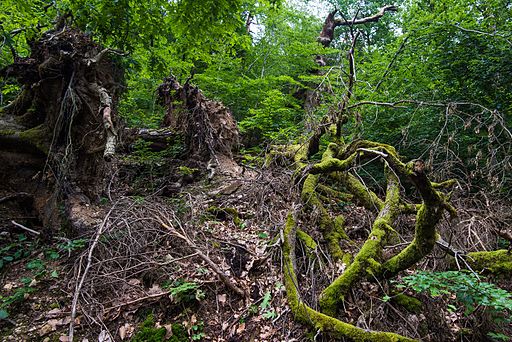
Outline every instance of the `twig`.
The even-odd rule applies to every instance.
[[[33,230],[23,225],[18,223],[13,220],[10,222],[19,228],[20,228],[31,233],[36,235],[40,235],[40,232]]]
[[[78,300],[79,295],[85,281],[85,279],[90,268],[92,263],[92,254],[99,241],[101,235],[104,229],[107,224],[108,220],[116,205],[114,204],[105,217],[103,221],[97,230],[96,235],[92,243],[89,248],[86,267],[80,279],[75,288],[75,292],[73,298],[71,314],[71,319],[70,323],[68,336],[70,341],[73,341],[74,327],[74,323],[76,316],[76,312]]]
[[[218,276],[225,285],[239,295],[246,298],[247,294],[244,291],[235,285],[216,264],[197,247],[186,235],[178,233],[176,230],[159,219],[161,225],[165,228],[171,231],[179,238],[183,240],[196,252],[199,257],[205,261]]]
[[[128,305],[135,304],[139,302],[144,301],[148,299],[157,298],[171,293],[171,291],[165,291],[167,292],[157,293],[159,294],[154,294],[143,297],[130,301],[126,302],[110,307],[104,309],[104,311],[107,311],[123,307]]]
[[[32,198],[33,196],[27,193],[23,192],[18,192],[20,193],[17,193],[0,198],[0,203],[7,202],[12,200],[16,200],[19,198]]]

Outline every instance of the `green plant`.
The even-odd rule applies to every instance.
[[[512,311],[512,294],[498,287],[491,283],[481,281],[477,275],[471,272],[459,271],[447,271],[445,272],[420,272],[402,278],[403,284],[397,284],[398,288],[408,287],[419,293],[425,292],[434,297],[444,296],[447,298],[455,298],[456,302],[463,305],[465,309],[463,314],[470,315],[479,307],[484,307],[489,309],[496,323],[511,323],[510,314]],[[492,332],[488,335],[495,339],[499,339],[503,334]],[[456,306],[452,304],[448,304],[448,311],[456,311]]]
[[[195,300],[199,301],[205,298],[205,293],[200,289],[200,285],[194,282],[190,282],[179,279],[168,285],[164,284],[163,288],[169,289],[170,294],[175,301],[185,303]]]
[[[178,169],[178,174],[183,176],[192,175],[198,172],[198,169],[196,168],[191,168],[184,166],[179,166]]]
[[[64,242],[59,244],[58,247],[61,250],[70,253],[77,250],[84,248],[87,242],[87,239],[76,239],[74,240],[67,240]]]
[[[272,295],[270,291],[267,291],[264,296],[261,303],[260,303],[259,307],[263,317],[266,319],[272,319],[277,317],[277,314],[274,309],[271,308],[270,304],[272,300]]]
[[[19,260],[29,255],[32,248],[32,243],[26,242],[27,238],[24,234],[19,234],[17,237],[17,241],[8,244],[0,249],[0,270],[7,264],[14,261]]]
[[[198,341],[202,339],[202,338],[206,336],[204,332],[203,333],[204,323],[202,322],[197,322],[196,324],[192,325],[191,330],[191,339],[195,341]]]
[[[13,294],[8,296],[4,296],[0,295],[0,320],[5,319],[9,317],[9,311],[12,305],[16,303],[22,302],[28,295],[36,290],[36,289],[30,286],[32,279],[28,278],[26,279],[22,279],[24,286],[16,289]]]

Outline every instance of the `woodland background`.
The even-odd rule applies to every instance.
[[[504,0],[384,1],[157,0],[19,1],[4,0],[0,5],[0,146],[5,183],[0,189],[1,271],[0,323],[5,340],[64,340],[76,337],[102,340],[215,340],[224,341],[345,340],[414,339],[436,341],[509,340],[512,335],[511,258],[512,130],[512,3]],[[326,173],[319,205],[304,200],[308,174],[322,173],[319,164],[327,160],[331,142],[343,149],[336,157],[345,162],[353,151],[374,153],[346,171],[383,203],[387,202],[390,168],[401,178],[402,161],[420,161],[430,187],[453,178],[449,199],[458,217],[441,216],[433,225],[441,239],[408,270],[391,279],[368,275],[343,294],[342,312],[328,313],[337,320],[307,319],[290,296],[290,280],[302,294],[298,299],[320,312],[322,291],[353,262],[336,254],[323,227],[323,212],[333,221],[343,216],[347,242],[336,247],[357,256],[381,214],[363,204],[365,195],[343,196],[347,189]],[[411,211],[396,220],[397,239],[388,253],[414,239],[415,216],[424,193],[399,180],[400,203]],[[111,108],[117,143],[114,161],[102,159],[105,136],[90,137],[95,113]],[[347,24],[336,27],[331,44],[320,44],[318,38],[329,12]],[[297,234],[297,266],[291,260],[285,226],[291,227],[291,212],[303,228]],[[65,119],[51,112],[65,113],[74,93],[90,112],[75,111],[84,120]],[[21,125],[33,129],[36,121],[57,128],[43,137],[16,132]],[[401,335],[360,335],[337,325],[338,320],[364,331],[392,331]],[[396,6],[373,22],[355,26],[356,19],[372,16],[387,4]],[[320,130],[319,146],[305,157],[303,149]],[[69,87],[45,86],[50,78],[65,79]],[[483,257],[458,258],[476,251],[500,252]],[[286,277],[286,267],[293,263],[299,276]],[[36,161],[11,154],[28,149]],[[68,154],[74,136],[83,137],[84,153],[78,142]],[[92,63],[98,84],[88,88]],[[73,77],[84,79],[72,93]],[[68,57],[70,73],[58,63]],[[48,96],[36,89],[41,85],[51,90]],[[104,90],[109,101],[91,93]],[[450,209],[442,195],[441,211]],[[385,248],[378,257],[388,259]],[[305,210],[297,209],[301,197]]]

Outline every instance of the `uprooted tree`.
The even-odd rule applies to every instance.
[[[424,161],[420,159],[403,162],[394,147],[381,143],[363,140],[346,142],[341,133],[342,126],[348,121],[350,104],[355,82],[354,50],[360,33],[355,26],[359,24],[378,21],[387,11],[397,11],[396,6],[385,6],[376,14],[369,17],[348,19],[335,17],[337,9],[328,15],[318,41],[327,47],[333,39],[335,27],[349,26],[352,41],[348,56],[348,76],[346,92],[341,103],[325,117],[311,138],[303,144],[275,148],[274,154],[287,156],[294,163],[301,190],[300,195],[301,200],[289,214],[284,229],[283,253],[284,257],[284,280],[290,306],[297,319],[328,335],[358,341],[410,341],[414,339],[391,332],[371,331],[344,321],[342,310],[344,301],[361,281],[385,282],[424,259],[433,249],[436,243],[457,257],[461,257],[444,241],[437,228],[440,222],[448,215],[450,221],[456,218],[458,212],[450,203],[450,196],[457,184],[455,178],[438,183],[431,181]],[[343,264],[342,271],[331,284],[321,291],[318,299],[319,309],[315,309],[317,302],[308,303],[301,291],[300,279],[297,272],[305,267],[297,264],[296,251],[298,239],[311,251],[317,248],[309,233],[318,230],[322,233],[332,262]],[[342,212],[333,209],[332,204],[347,199],[356,201],[375,215],[369,232],[363,244],[355,247],[345,230],[345,218]],[[472,253],[464,256],[465,265],[479,271],[493,269],[499,273],[510,265],[510,255],[506,256],[506,250]],[[386,181],[385,191],[381,197],[371,190],[352,172],[357,166],[371,162],[378,162]],[[413,238],[401,249],[398,232],[393,228],[400,216],[415,214]],[[311,162],[311,157],[320,150],[320,139],[329,133],[330,142],[323,152],[320,162]],[[418,195],[408,199],[405,190],[411,183]],[[317,57],[317,61],[324,59]]]
[[[211,178],[217,174],[236,175],[239,171],[231,153],[238,143],[238,130],[230,111],[221,103],[210,100],[188,80],[181,85],[174,76],[167,77],[156,92],[166,111],[162,129],[125,129],[117,114],[117,103],[123,84],[122,72],[111,57],[122,52],[103,48],[81,32],[64,25],[46,33],[38,40],[31,43],[31,56],[24,58],[14,55],[14,63],[0,71],[0,77],[16,80],[23,87],[18,98],[2,110],[0,125],[0,176],[9,180],[0,186],[0,190],[11,195],[1,198],[0,202],[33,209],[42,226],[50,230],[68,223],[76,230],[96,231],[87,253],[82,254],[73,300],[70,337],[81,297],[91,305],[81,308],[93,321],[117,315],[121,307],[136,303],[139,299],[105,306],[91,295],[104,285],[99,281],[119,271],[127,278],[104,281],[113,291],[147,271],[171,273],[169,260],[161,252],[161,244],[173,250],[175,259],[199,257],[238,298],[247,296],[247,289],[228,276],[202,251],[167,203],[157,200],[148,205],[122,197],[107,211],[95,207],[101,197],[111,198],[111,187],[116,181],[118,167],[115,154],[139,138],[148,142],[154,150],[164,149],[172,140],[183,139],[185,155],[207,167]],[[388,281],[425,259],[437,244],[475,271],[510,272],[511,254],[504,250],[463,254],[445,242],[439,227],[445,218],[455,220],[457,213],[450,200],[457,183],[453,178],[436,183],[430,179],[427,164],[419,158],[405,162],[393,146],[361,139],[350,140],[342,134],[344,126],[351,118],[351,109],[359,105],[378,105],[394,107],[396,103],[352,102],[356,84],[355,50],[360,36],[357,25],[376,22],[388,12],[397,11],[396,6],[386,6],[370,17],[346,19],[338,9],[328,15],[318,41],[327,48],[333,42],[336,27],[349,27],[351,42],[348,55],[347,88],[341,102],[336,104],[320,122],[310,138],[301,144],[276,147],[271,156],[289,158],[295,167],[295,183],[300,187],[298,203],[286,203],[293,208],[287,217],[282,236],[283,274],[289,305],[296,319],[327,335],[359,341],[407,341],[413,338],[393,332],[371,331],[345,318],[343,306],[359,283],[370,282],[387,287]],[[327,254],[317,259],[339,266],[335,280],[311,300],[300,290],[309,256],[319,251],[315,239],[325,241]],[[350,220],[336,204],[350,201],[359,203],[372,218],[370,230],[357,233],[363,238],[359,242],[351,238],[346,222]],[[372,191],[353,170],[369,163],[378,167],[386,183],[384,192]],[[415,216],[409,241],[401,240],[397,222]],[[209,211],[238,219],[237,211],[212,207]],[[130,288],[140,296],[145,296],[145,286],[133,283]],[[306,258],[297,258],[299,246],[307,246]],[[160,298],[169,293],[163,292],[144,297],[140,300]],[[87,272],[93,269],[96,279],[88,278]],[[451,104],[432,104],[450,110]],[[318,64],[325,63],[321,55],[316,57]],[[112,247],[109,242],[115,239],[119,246]],[[127,215],[134,220],[126,224]],[[407,100],[401,104],[416,104]],[[21,177],[10,178],[15,173]],[[146,254],[158,256],[151,259]]]
[[[1,174],[4,179],[10,180],[2,185],[4,191],[17,190],[10,198],[12,202],[28,196],[44,228],[58,227],[64,222],[58,211],[58,203],[64,203],[66,218],[77,229],[87,228],[92,222],[87,222],[86,205],[96,201],[103,195],[114,174],[111,161],[118,141],[116,106],[122,83],[122,72],[108,56],[113,51],[102,48],[81,32],[63,25],[45,33],[40,39],[30,42],[31,54],[27,57],[20,57],[14,52],[14,62],[0,71],[1,76],[7,80],[15,80],[23,87],[20,95],[6,107],[2,108],[1,135]],[[19,173],[21,169],[24,177],[8,177]]]
[[[14,63],[0,70],[0,76],[7,80],[15,80],[23,87],[20,95],[6,107],[2,108],[2,118],[0,122],[1,162],[0,172],[3,178],[10,180],[2,185],[2,190],[11,194],[1,201],[16,203],[28,201],[44,228],[58,227],[68,221],[75,230],[84,231],[97,223],[97,219],[90,209],[90,204],[98,203],[100,197],[111,198],[109,190],[115,180],[117,167],[114,157],[117,147],[122,150],[139,138],[164,148],[174,139],[184,139],[186,154],[204,164],[210,161],[211,168],[223,172],[233,172],[232,151],[238,145],[238,131],[234,120],[229,110],[218,102],[208,100],[197,87],[192,86],[187,82],[183,87],[172,77],[166,79],[159,89],[159,97],[168,110],[163,128],[159,130],[142,130],[125,129],[117,115],[117,102],[123,87],[123,72],[109,56],[121,52],[102,47],[78,30],[63,25],[54,30],[48,31],[39,39],[30,43],[31,53],[29,57],[14,56]],[[59,203],[64,203],[65,216],[58,212]],[[21,171],[22,177],[9,177]]]

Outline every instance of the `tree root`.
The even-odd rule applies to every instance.
[[[306,160],[297,152],[294,159],[296,167],[301,168],[303,174],[308,172],[302,185],[301,196],[305,208],[314,214],[318,220],[318,226],[325,239],[330,255],[348,265],[341,275],[322,291],[319,301],[322,312],[316,311],[301,301],[295,271],[295,240],[299,235],[294,218],[290,215],[287,220],[283,250],[285,265],[285,282],[288,299],[296,318],[336,337],[348,337],[357,341],[394,341],[411,340],[405,337],[391,333],[377,332],[368,332],[334,318],[344,299],[356,282],[362,279],[379,279],[391,277],[415,264],[426,256],[432,249],[438,237],[436,227],[446,209],[452,215],[456,214],[454,209],[448,202],[448,196],[441,193],[439,189],[448,189],[456,183],[452,180],[441,183],[431,183],[424,172],[423,161],[415,160],[407,164],[403,163],[392,146],[361,140],[342,148],[335,144],[330,144],[323,154],[321,162],[307,167]],[[333,219],[324,204],[338,198],[341,193],[322,183],[324,179],[331,179],[337,182],[367,209],[378,213],[368,237],[350,264],[351,255],[342,251],[340,241],[348,238],[343,229],[344,217],[340,215]],[[384,162],[387,183],[386,196],[384,201],[371,191],[356,177],[347,171],[355,164],[376,156]],[[383,256],[383,249],[396,232],[393,227],[395,220],[403,213],[416,213],[415,237],[411,243],[397,254],[386,260]],[[408,180],[414,184],[422,199],[422,204],[407,204],[400,196],[400,179]],[[282,149],[286,154],[290,149]]]
[[[374,222],[370,235],[348,268],[332,283],[323,291],[320,298],[320,302],[323,312],[333,315],[335,314],[339,303],[343,301],[346,294],[353,284],[366,272],[373,273],[377,272],[376,267],[381,266],[376,260],[381,253],[382,249],[386,242],[386,238],[389,232],[394,230],[390,227],[398,215],[399,192],[398,179],[393,173],[388,172],[388,186],[384,205]]]
[[[381,341],[385,342],[412,341],[416,340],[393,333],[387,332],[371,331],[365,330],[314,310],[301,300],[295,270],[295,257],[296,223],[291,213],[288,216],[284,232],[283,252],[284,264],[284,282],[287,293],[288,302],[296,319],[310,325],[315,328],[336,338],[347,337],[357,342],[362,341]]]

